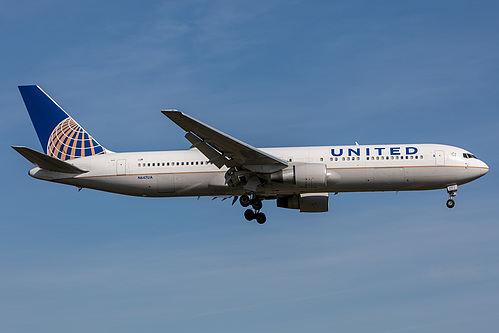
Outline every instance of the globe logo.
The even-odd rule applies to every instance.
[[[68,117],[59,123],[52,132],[49,138],[47,146],[47,155],[63,160],[67,160],[82,157],[101,154],[105,154],[106,150],[96,141],[79,125],[70,117]]]

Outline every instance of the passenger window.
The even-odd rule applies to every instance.
[[[142,166],[140,165],[142,164],[138,163],[138,167]]]
[[[151,166],[150,163],[147,163],[147,166],[150,167]]]

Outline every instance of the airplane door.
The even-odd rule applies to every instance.
[[[445,155],[443,150],[436,150],[435,153],[435,160],[436,166],[444,166],[445,164]]]
[[[126,175],[126,160],[124,159],[118,159],[116,163],[116,175]]]

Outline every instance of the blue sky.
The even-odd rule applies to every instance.
[[[0,332],[167,332],[329,332],[334,330],[345,332],[496,332],[499,325],[499,227],[497,223],[498,142],[499,6],[494,1],[343,1],[181,1],[116,2],[6,1],[1,6],[0,149],[4,157],[0,166],[3,177],[0,231]],[[309,215],[276,208],[271,201],[263,205],[269,221],[265,226],[244,222],[242,207],[210,198],[148,199],[127,197],[36,181],[25,174],[32,166],[9,147],[16,144],[41,149],[16,86],[22,84],[39,84],[106,148],[116,151],[186,149],[189,145],[180,130],[158,111],[175,107],[258,148],[268,146],[405,143],[445,143],[469,149],[492,168],[484,178],[459,188],[455,209],[445,208],[446,190],[425,192],[340,194],[330,199],[330,213]]]

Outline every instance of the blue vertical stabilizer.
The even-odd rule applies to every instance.
[[[28,85],[26,86],[19,86],[19,89],[45,154],[63,160],[106,153],[106,150],[94,139],[72,118],[48,95],[37,85]]]

